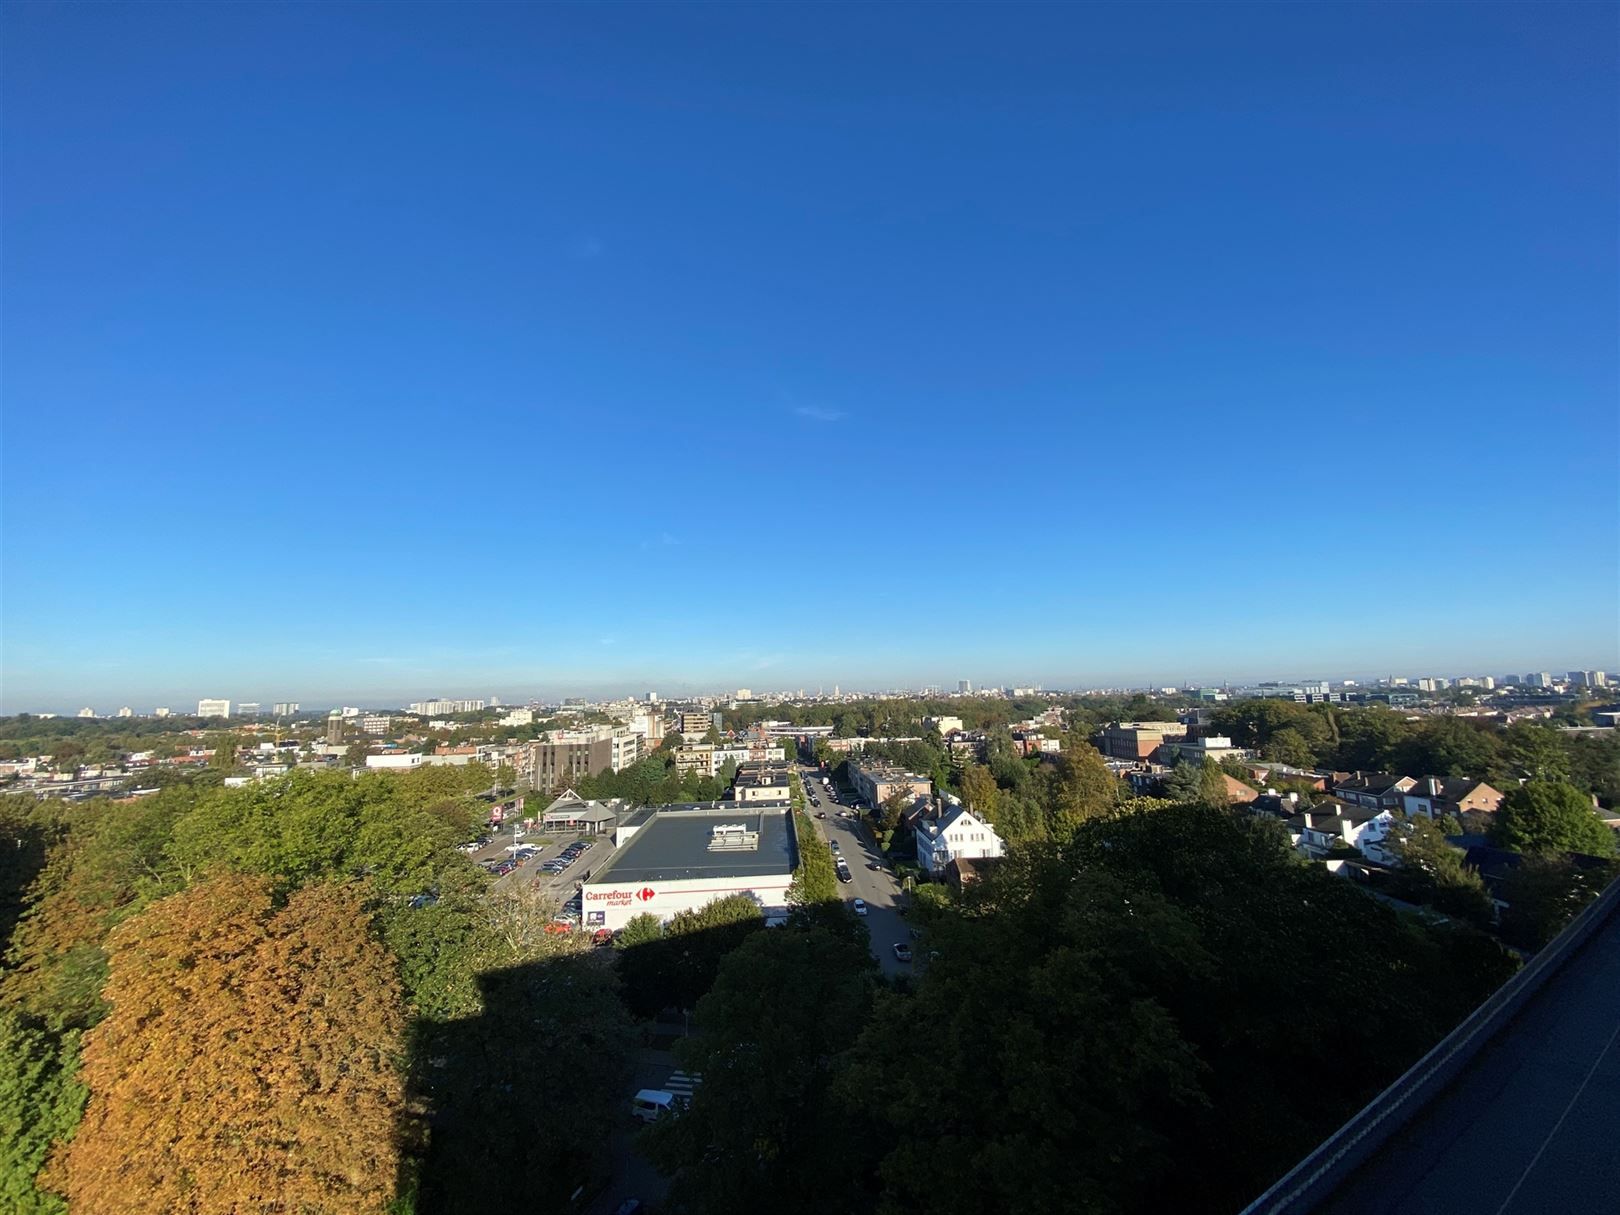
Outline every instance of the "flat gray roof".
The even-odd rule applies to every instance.
[[[762,806],[748,804],[722,808],[655,807],[647,822],[621,847],[609,855],[584,885],[592,885],[711,878],[764,876],[790,873],[799,863],[787,805]],[[758,846],[750,850],[710,848],[715,826],[742,826],[746,832],[758,832]]]

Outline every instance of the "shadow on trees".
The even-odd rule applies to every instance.
[[[598,952],[565,955],[485,973],[479,977],[483,1011],[479,1015],[446,1023],[419,1022],[414,1029],[412,1090],[418,1106],[425,1111],[427,1138],[416,1179],[418,1213],[540,1212],[580,1210],[571,1196],[583,1189],[582,1202],[608,1170],[609,1129],[627,1108],[632,1035],[617,998],[610,957]]]
[[[42,819],[39,805],[31,794],[13,794],[0,798],[0,958],[9,949],[13,933],[26,905],[28,893],[45,865],[48,849],[61,835]]]

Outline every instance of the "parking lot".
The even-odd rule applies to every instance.
[[[473,862],[496,874],[495,891],[509,893],[522,889],[532,889],[566,903],[576,894],[580,883],[612,849],[611,837],[603,836],[533,832],[516,835],[509,829],[490,835],[488,842],[469,854]],[[513,864],[509,872],[500,873],[496,865]]]

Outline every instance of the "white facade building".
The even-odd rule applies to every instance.
[[[642,811],[645,817],[622,822],[614,837],[618,846],[583,884],[581,898],[584,929],[616,931],[637,914],[651,914],[666,922],[678,912],[701,908],[721,898],[742,893],[757,902],[766,916],[787,912],[787,894],[799,856],[789,807],[704,806],[662,807]]]
[[[221,717],[229,718],[231,714],[231,701],[227,699],[199,699],[196,715],[200,718]]]
[[[430,763],[430,757],[417,753],[387,753],[366,756],[366,768],[374,770],[407,770],[416,768]]]
[[[1005,855],[1005,844],[991,826],[958,803],[949,803],[939,819],[920,819],[916,824],[916,846],[919,865],[936,877],[942,874],[951,860],[999,858]]]

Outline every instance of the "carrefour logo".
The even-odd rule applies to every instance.
[[[635,897],[639,900],[644,902],[652,900],[655,896],[655,891],[649,887],[645,887],[635,893]]]

